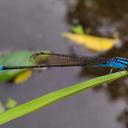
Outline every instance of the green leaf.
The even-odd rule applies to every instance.
[[[18,104],[17,101],[11,98],[9,98],[5,106],[7,106],[5,107],[10,109],[14,107]]]
[[[25,115],[37,110],[48,105],[57,101],[66,98],[64,97],[68,97],[74,94],[76,94],[86,90],[87,89],[95,87],[102,84],[106,82],[110,82],[125,76],[128,75],[128,73],[126,71],[122,71],[122,72],[115,73],[99,77],[89,80],[85,82],[80,83],[66,88],[62,89],[56,91],[40,97],[26,103],[18,106],[7,111],[1,114],[0,115],[0,125],[4,124],[10,121]]]
[[[29,58],[32,54],[32,52],[28,51],[22,51],[18,52],[14,52],[12,53],[2,54],[0,56],[0,65],[7,65],[11,66],[18,65],[16,66],[24,65],[28,65],[32,64],[30,65],[34,64],[29,60]],[[0,82],[4,82],[8,81],[12,79],[16,76],[23,72],[25,70],[6,70],[4,71],[0,71]]]
[[[72,28],[72,32],[76,33],[77,34],[85,34],[83,27],[84,26],[78,25],[73,27]]]
[[[30,62],[30,56],[34,53],[30,51],[19,51],[17,52],[9,53],[1,54],[0,57],[0,65],[4,65],[9,66],[7,65],[12,66],[20,66],[25,65],[23,66],[30,65],[34,65],[35,63],[34,64],[31,60]],[[17,76],[18,76],[22,75],[26,70],[27,72],[27,69],[24,69],[20,70],[8,70],[0,71],[0,82],[6,82],[13,79]],[[45,60],[49,57],[43,56],[42,55],[42,59]],[[42,51],[45,52],[51,52],[49,51]],[[22,83],[24,81],[23,79]],[[27,78],[26,79],[27,81]]]

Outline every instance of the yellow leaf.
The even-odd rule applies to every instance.
[[[98,37],[94,36],[85,34],[82,35],[69,33],[67,32],[66,32],[61,35],[64,37],[65,37],[70,40],[76,43],[77,44],[81,45],[89,49],[100,52],[101,51],[107,51],[111,49],[112,49],[112,47],[118,43],[119,43],[119,40],[115,38],[111,39],[113,38],[110,38]]]
[[[27,70],[21,73],[17,76],[16,77],[14,80],[14,83],[19,84],[20,84],[26,81],[30,78],[32,74],[32,70]]]

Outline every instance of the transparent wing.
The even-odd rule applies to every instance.
[[[37,65],[43,65],[47,67],[48,66],[52,67],[53,66],[59,67],[60,65],[60,67],[63,66],[87,66],[96,65],[101,63],[105,63],[108,59],[102,58],[94,58],[80,57],[65,55],[54,53],[50,53],[41,52],[33,54],[30,58],[31,61]]]

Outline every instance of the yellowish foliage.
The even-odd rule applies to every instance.
[[[6,104],[6,107],[9,108],[9,109],[14,107],[18,104],[17,101],[11,98],[9,98]]]
[[[14,80],[14,83],[19,84],[20,84],[26,81],[30,78],[32,74],[32,70],[27,70],[21,73],[17,76],[16,77]]]
[[[62,36],[76,43],[77,44],[81,45],[89,49],[100,52],[101,51],[107,51],[111,49],[112,49],[113,46],[117,44],[116,43],[120,42],[117,40],[119,39],[113,38],[114,39],[110,38],[107,38],[94,36],[86,34],[81,34],[83,35],[75,34],[66,32],[62,34]]]

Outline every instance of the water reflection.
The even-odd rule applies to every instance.
[[[77,0],[76,4],[73,6],[68,3],[69,9],[68,7],[67,19],[68,23],[73,24],[82,24],[87,30],[87,28],[91,29],[93,34],[98,35],[102,35],[111,36],[112,33],[116,31],[118,31],[122,39],[127,39],[127,35],[128,17],[127,15],[128,11],[127,7],[128,3],[126,0],[122,2],[121,0],[113,1],[107,0],[109,1],[97,0]]]
[[[89,34],[99,35],[101,36],[112,37],[114,33],[118,33],[119,36],[123,43],[123,44],[122,48],[118,49],[114,48],[108,52],[103,55],[103,56],[108,57],[112,57],[116,56],[127,57],[128,55],[128,29],[128,1],[126,0],[122,2],[122,0],[113,1],[111,0],[106,0],[108,1],[102,0],[76,0],[74,5],[68,2],[67,3],[68,7],[67,18],[67,22],[72,25],[81,24],[84,28],[89,29],[90,29]],[[128,106],[127,102],[128,96],[128,78],[123,78],[125,79],[118,80],[109,84],[109,86],[96,88],[95,91],[105,90],[107,93],[110,100],[111,101],[122,99],[126,102],[126,106],[117,119],[119,121],[125,124],[126,127],[128,127]],[[101,69],[96,71],[96,73],[94,69],[85,69],[83,68],[78,76],[82,77],[86,76],[95,77],[99,75],[107,74],[110,71],[107,69]]]

